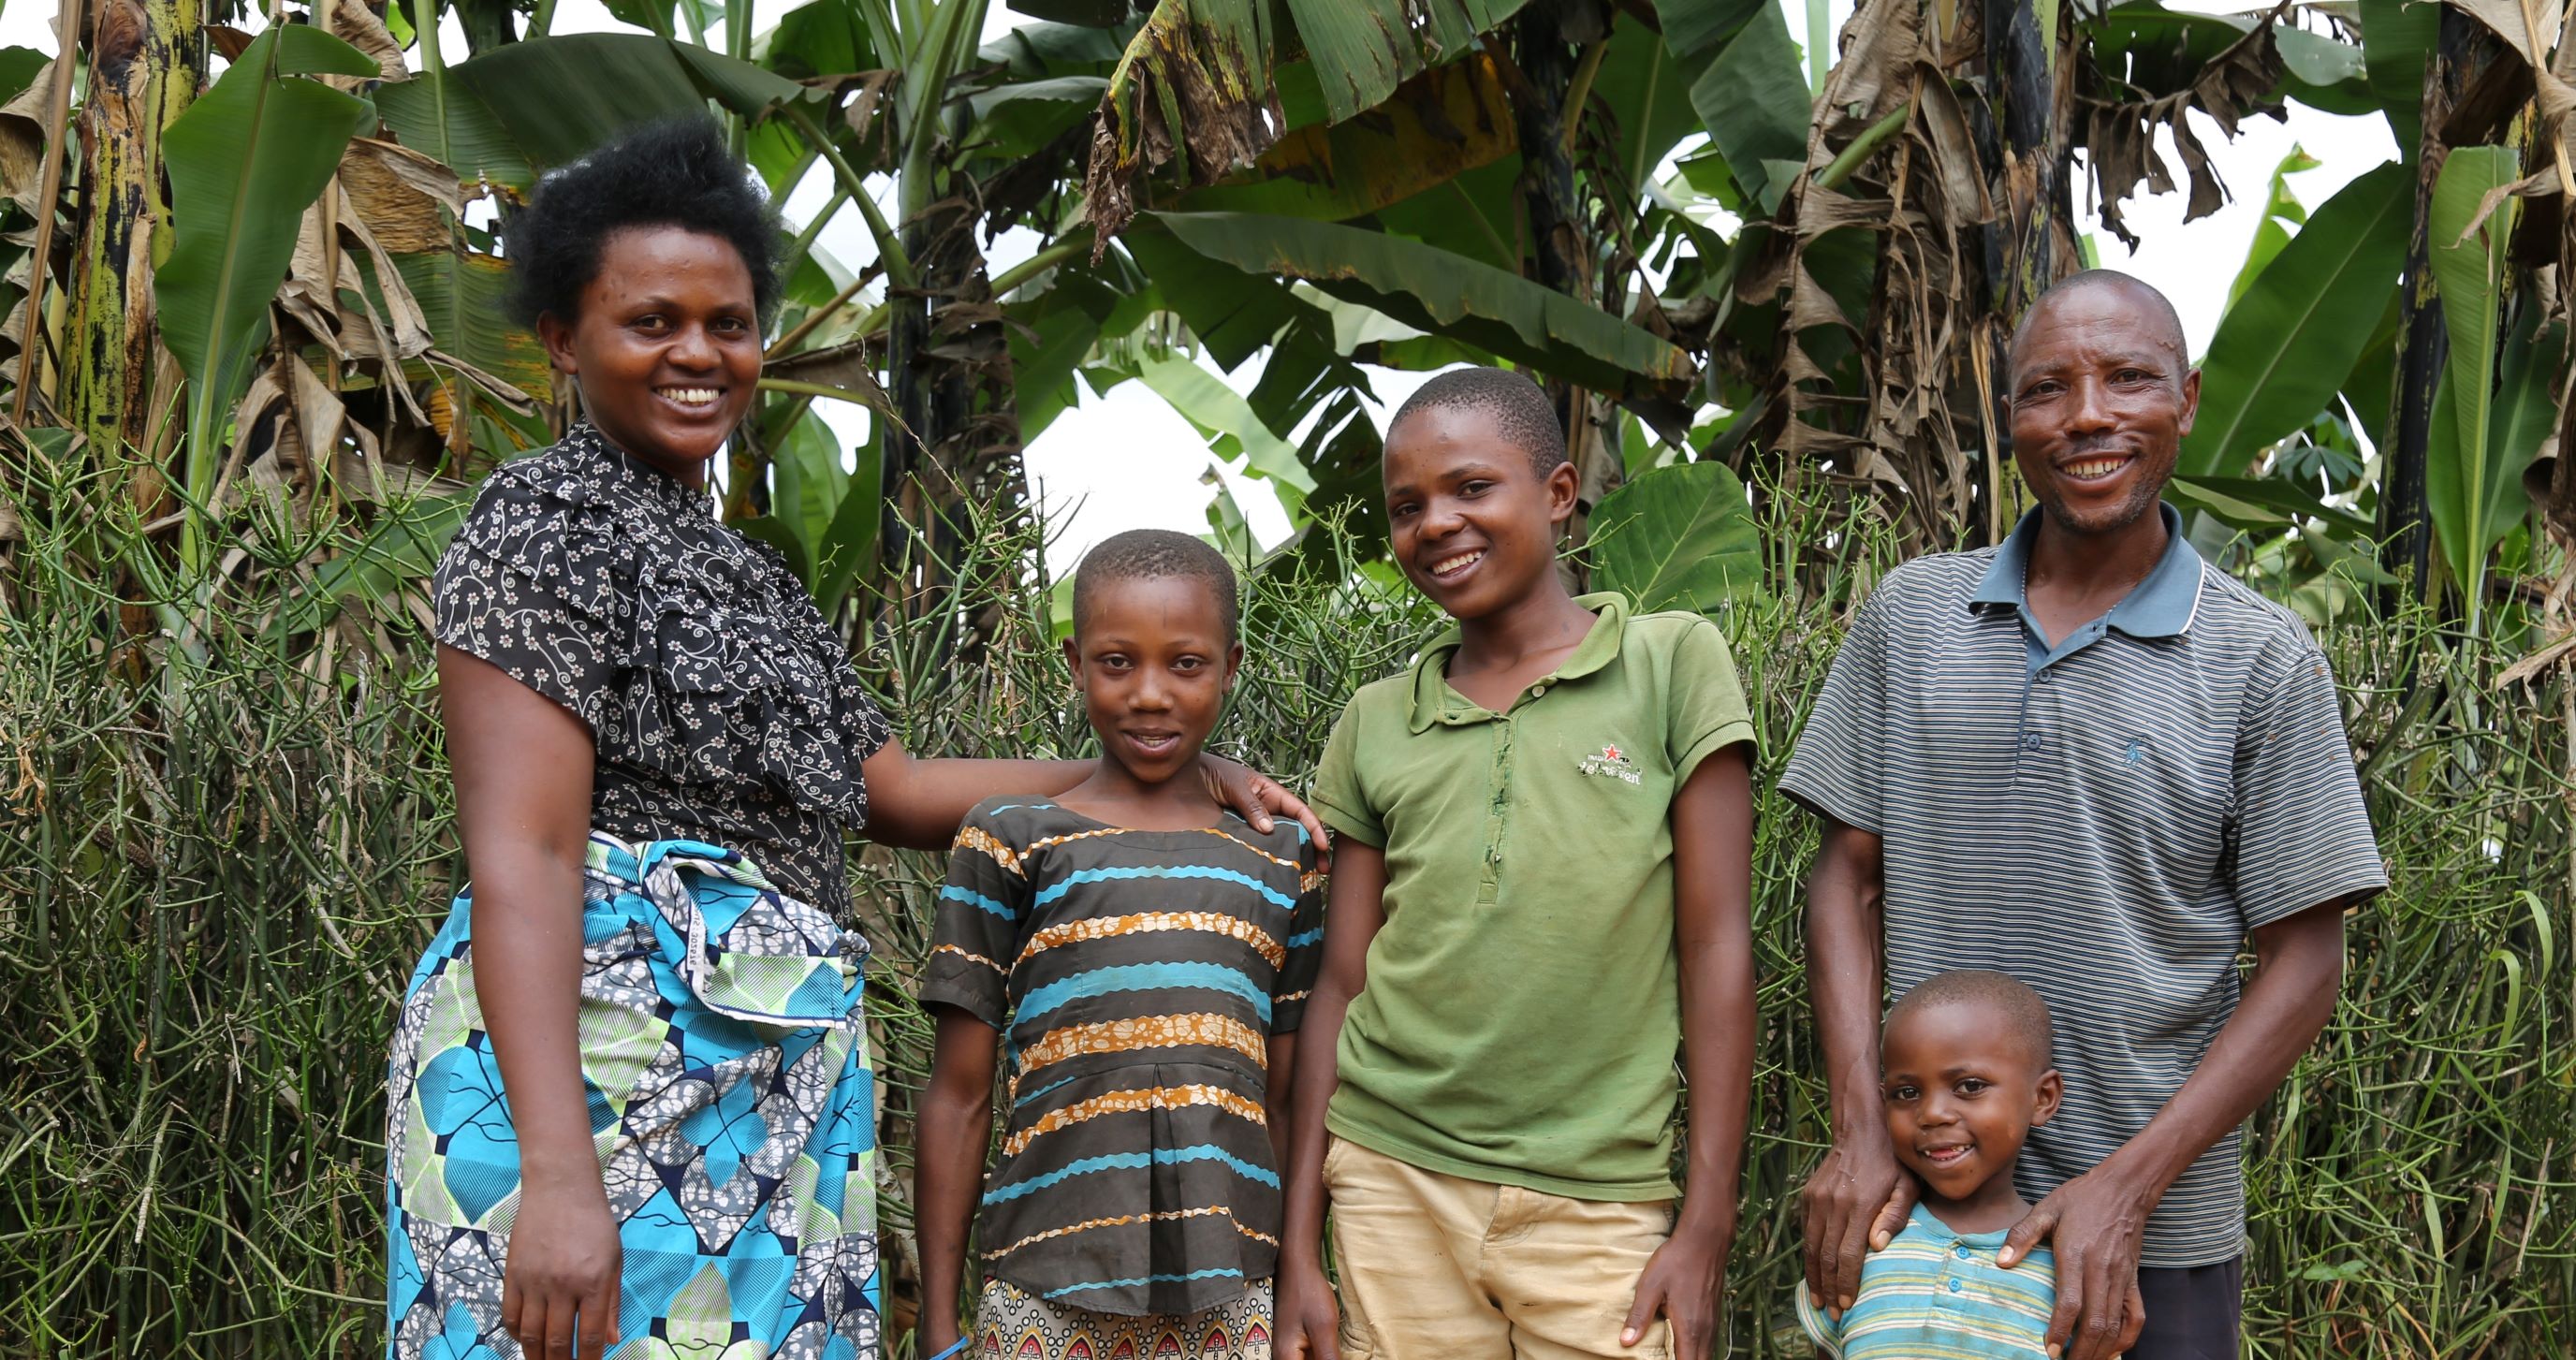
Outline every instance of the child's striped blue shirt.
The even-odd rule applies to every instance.
[[[1840,1360],[2038,1360],[2046,1354],[2044,1338],[2055,1303],[2054,1255],[2042,1245],[2021,1264],[2008,1269],[1996,1264],[2005,1231],[1960,1235],[1918,1204],[1905,1227],[1886,1248],[1866,1257],[1856,1302],[1838,1321],[1827,1318],[1801,1283],[1797,1306],[1802,1326],[1826,1353]]]

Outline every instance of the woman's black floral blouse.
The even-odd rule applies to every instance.
[[[597,745],[591,824],[624,840],[697,839],[739,850],[754,860],[784,892],[837,913],[849,907],[841,833],[864,825],[869,807],[860,763],[891,739],[889,723],[861,687],[843,649],[780,554],[717,521],[709,498],[628,455],[583,423],[555,446],[493,472],[434,576],[438,641],[490,662],[582,719]]]

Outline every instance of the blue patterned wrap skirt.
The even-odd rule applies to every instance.
[[[861,1005],[865,942],[816,908],[779,893],[740,853],[680,839],[635,846],[595,832],[587,847],[578,1036],[594,1139],[623,1250],[618,1360],[874,1360],[880,1349],[874,1204],[874,1100]],[[520,1360],[521,1347],[500,1325],[504,1263],[519,1202],[519,1156],[503,1085],[475,992],[470,888],[413,971],[391,1054],[388,1138],[388,1356],[396,1360]]]

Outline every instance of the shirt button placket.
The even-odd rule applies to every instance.
[[[1491,905],[1497,902],[1508,806],[1508,788],[1511,748],[1511,724],[1508,718],[1498,718],[1491,723],[1493,734],[1489,778],[1491,793],[1486,850],[1478,897],[1479,905]]]

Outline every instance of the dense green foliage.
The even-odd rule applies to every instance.
[[[0,1355],[359,1356],[378,1351],[382,1058],[400,991],[460,872],[416,613],[402,603],[294,655],[264,644],[262,596],[208,628],[208,661],[165,694],[102,577],[144,525],[69,464],[27,459],[26,534],[0,581],[0,841],[27,850],[0,863]],[[2569,682],[2495,693],[2491,654],[2415,615],[2350,616],[2327,630],[2396,890],[2353,916],[2347,998],[2322,1046],[2254,1121],[2249,1333],[2264,1356],[2543,1356],[2576,1346],[2576,1181],[2571,1162]],[[1767,589],[1736,596],[1723,616],[1764,731],[1755,873],[1762,1028],[1743,1232],[1731,1274],[1733,1354],[1803,1354],[1786,1340],[1797,1247],[1794,1188],[1820,1150],[1823,1126],[1798,934],[1811,822],[1768,792],[1854,601],[1893,560],[1889,534],[1777,496],[1763,518]],[[1399,666],[1434,618],[1320,531],[1298,574],[1256,573],[1247,621],[1251,661],[1221,742],[1291,780],[1308,772],[1348,691]],[[960,754],[1073,755],[1085,735],[1051,639],[1051,593],[1036,581],[975,612],[962,639],[945,605],[879,631],[858,658],[920,750]],[[906,996],[922,954],[937,859],[854,846],[864,925],[881,965],[871,996],[883,1099],[890,1311],[909,1317],[907,1115],[927,1062],[928,1025]],[[986,533],[965,579],[996,579],[1028,559],[1026,541]],[[1777,562],[1791,543],[1813,549],[1794,583]],[[294,543],[254,536],[253,554],[288,555]]]
[[[1779,0],[1012,0],[1035,21],[979,49],[990,0],[802,0],[761,33],[749,5],[612,4],[627,33],[552,35],[553,0],[322,0],[269,8],[139,0],[140,52],[103,53],[96,23],[68,62],[0,52],[0,395],[0,1176],[0,1355],[355,1356],[379,1351],[382,1052],[406,975],[460,874],[421,618],[425,574],[483,471],[558,432],[577,404],[497,306],[510,266],[488,228],[536,179],[644,117],[712,107],[773,191],[827,177],[836,191],[802,222],[759,407],[728,447],[726,518],[786,552],[920,751],[1041,755],[1079,752],[1017,451],[1083,395],[1138,380],[1280,493],[1301,536],[1255,574],[1251,666],[1223,740],[1284,778],[1306,772],[1350,689],[1399,665],[1432,620],[1378,561],[1371,371],[1502,359],[1546,382],[1573,435],[1596,579],[1723,616],[1765,727],[1756,875],[1763,1030],[1731,1336],[1736,1353],[1788,1354],[1796,1188],[1823,1137],[1797,929],[1812,827],[1768,792],[1852,605],[1902,553],[1994,536],[2021,500],[1990,415],[2004,342],[2032,291],[2075,267],[2074,191],[2098,198],[2108,231],[2137,188],[2187,179],[2196,216],[2224,195],[2188,130],[2285,100],[2389,120],[2405,160],[2304,205],[2281,175],[2210,349],[2202,421],[2173,490],[2205,549],[2324,627],[2397,889],[2355,916],[2346,1002],[2328,1038],[2255,1122],[2249,1342],[2260,1356],[2546,1356],[2576,1353],[2576,1049],[2570,1046],[2576,693],[2567,628],[2576,509],[2576,417],[2565,399],[2576,44],[2550,5],[2317,5],[2278,25],[2163,8],[1869,1],[1803,72]],[[909,1002],[935,859],[858,850],[859,911],[877,946],[891,1312],[907,1319],[905,1148],[929,1031]],[[819,399],[869,407],[868,435],[847,446],[811,412]],[[867,260],[823,248],[835,217],[864,227]],[[1035,254],[996,270],[982,251],[1017,229]],[[440,51],[441,10],[463,23],[468,51]]]

